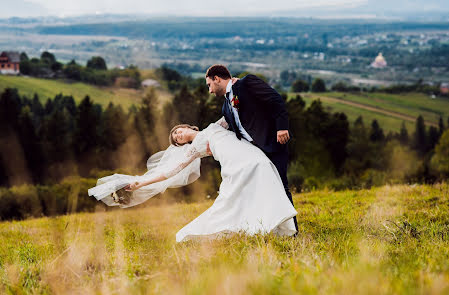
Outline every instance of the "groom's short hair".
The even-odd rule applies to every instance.
[[[213,80],[215,76],[217,76],[223,79],[231,79],[232,77],[229,71],[226,67],[226,66],[220,64],[217,64],[210,66],[206,73],[206,78],[208,77],[212,79]]]

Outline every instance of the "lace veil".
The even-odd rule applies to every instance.
[[[121,174],[116,174],[98,179],[96,186],[88,190],[88,194],[110,206],[119,206],[123,208],[134,206],[144,202],[157,194],[162,193],[168,188],[173,188],[187,185],[197,180],[200,176],[200,158],[194,159],[190,164],[175,175],[164,181],[148,185],[132,192],[132,196],[130,201],[127,205],[116,203],[111,195],[116,191],[126,186],[130,183],[138,181],[139,182],[145,181],[161,175],[165,175],[177,167],[180,163],[184,161],[192,144],[187,144],[180,147],[170,145],[166,150],[158,152],[150,157],[147,162],[148,171],[144,175],[138,176],[133,176]]]

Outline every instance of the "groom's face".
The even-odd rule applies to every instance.
[[[225,95],[226,91],[226,88],[221,85],[222,83],[221,84],[222,79],[220,77],[216,76],[215,75],[214,79],[210,78],[211,77],[206,77],[206,83],[211,94],[215,94],[215,96],[221,96]]]

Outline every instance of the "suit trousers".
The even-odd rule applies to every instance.
[[[285,151],[270,153],[265,153],[267,156],[273,163],[276,167],[283,183],[284,188],[287,195],[289,199],[294,207],[291,193],[288,186],[287,172],[288,156],[288,152],[287,150]],[[296,216],[292,219],[294,219],[294,223],[297,231],[298,229],[297,221]]]

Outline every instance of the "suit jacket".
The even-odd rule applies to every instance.
[[[283,100],[279,93],[258,77],[254,75],[248,75],[237,81],[232,87],[233,91],[233,95],[238,97],[239,103],[238,111],[241,124],[253,139],[254,143],[266,153],[281,152],[287,151],[287,144],[283,145],[277,142],[277,130],[288,130],[288,114]],[[240,139],[241,135],[234,124],[226,100],[222,110],[225,118],[230,127]]]

